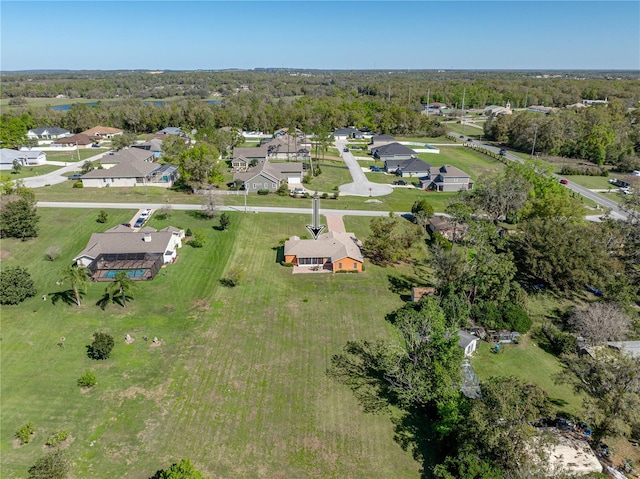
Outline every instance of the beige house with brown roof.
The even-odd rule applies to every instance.
[[[359,242],[353,233],[345,233],[332,231],[318,236],[317,240],[303,240],[295,235],[285,242],[284,249],[285,262],[292,263],[297,267],[319,268],[323,270],[335,272],[344,271],[362,272],[363,256]]]
[[[290,185],[296,185],[301,184],[304,174],[303,164],[299,162],[272,162],[264,160],[257,165],[249,169],[245,172],[238,172],[234,174],[234,181],[242,181],[245,191],[252,192],[256,192],[262,190],[276,191],[283,183]]]
[[[119,135],[123,135],[123,130],[117,128],[101,126],[97,126],[82,132],[84,134],[92,138],[103,139],[109,139]]]

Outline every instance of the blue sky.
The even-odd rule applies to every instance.
[[[99,1],[42,2],[1,0],[0,5],[0,67],[3,71],[33,69],[208,69],[273,67],[339,69],[640,69],[640,1],[577,2],[533,1],[490,2],[486,1],[409,2],[373,1],[339,2],[320,1],[255,2],[175,1],[106,2]]]

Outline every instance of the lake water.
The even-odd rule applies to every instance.
[[[68,111],[72,104],[65,104],[61,105],[52,106],[51,109],[55,111]],[[154,101],[150,102],[144,102],[145,105],[153,104],[155,106],[164,106],[165,102],[163,101]],[[206,102],[209,104],[220,104],[222,100],[207,100]],[[96,102],[83,103],[91,107],[97,106],[99,104]]]

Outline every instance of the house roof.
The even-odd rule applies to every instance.
[[[449,165],[444,165],[440,167],[432,167],[430,171],[431,174],[434,178],[439,175],[440,176],[445,177],[470,178],[470,176],[463,171],[456,167]]]
[[[93,140],[85,134],[81,133],[68,137],[58,139],[53,142],[55,144],[60,144],[85,145],[92,144]]]
[[[168,134],[175,135],[179,135],[181,132],[181,127],[167,127],[157,132],[156,135],[164,135]]]
[[[106,154],[101,157],[100,162],[104,164],[133,162],[150,160],[153,161],[154,157],[153,152],[138,148],[126,148],[115,152]]]
[[[97,169],[90,171],[82,176],[81,179],[119,178],[132,178],[145,177],[165,165],[159,165],[154,163],[142,161],[133,161],[129,162],[120,162],[111,168]]]
[[[430,164],[418,158],[411,158],[406,160],[396,160],[390,159],[385,161],[385,166],[399,169],[404,172],[411,173],[422,173],[429,174],[433,169]]]
[[[148,141],[141,143],[135,144],[130,147],[145,150],[156,152],[162,152],[162,140],[157,138],[153,138]]]
[[[82,257],[87,257],[93,259],[97,258],[101,254],[130,253],[157,253],[164,254],[167,250],[174,233],[170,231],[157,231],[152,228],[144,229],[148,231],[133,232],[130,228],[124,227],[127,231],[116,227],[110,229],[103,233],[93,233],[85,249],[74,258],[74,261]],[[151,241],[144,241],[145,236],[151,234]]]
[[[374,142],[379,141],[395,141],[395,138],[387,134],[380,134],[382,135],[377,135],[372,137],[372,141]]]
[[[293,174],[303,175],[303,164],[299,162],[292,162],[274,163],[264,160],[257,165],[249,169],[248,171],[234,174],[234,180],[249,181],[261,174],[277,182],[281,180],[287,179],[288,175]]]
[[[416,154],[414,150],[406,146],[396,142],[394,142],[372,149],[373,154],[380,156],[405,155],[414,155]]]
[[[295,235],[285,242],[284,249],[285,256],[296,256],[297,258],[326,257],[331,258],[331,262],[335,262],[348,257],[357,261],[362,262],[363,258],[361,250],[356,241],[358,241],[353,233],[345,233],[332,231],[318,236],[317,240],[302,240]]]
[[[616,341],[612,342],[607,342],[608,346],[625,352],[629,354],[634,357],[640,357],[640,341]]]
[[[445,231],[453,228],[452,224],[446,217],[437,216],[429,219],[429,223],[432,227],[434,231]]]
[[[243,157],[249,159],[266,159],[268,150],[266,146],[263,145],[258,147],[242,148],[233,148],[233,157]]]
[[[474,342],[479,340],[478,336],[473,335],[462,330],[458,330],[459,340],[458,344],[461,348],[466,349],[467,347],[468,346]]]
[[[97,126],[88,130],[81,132],[86,135],[91,136],[122,133],[124,131],[117,128],[101,126]]]
[[[39,156],[43,154],[43,152],[38,150],[17,150],[2,148],[0,152],[1,163],[13,163],[14,160],[34,159],[38,159]]]
[[[64,129],[59,127],[40,127],[29,130],[29,132],[35,134],[39,136],[46,132],[47,132],[52,135],[62,135],[70,133],[69,130]]]
[[[334,135],[345,135],[358,134],[362,133],[361,131],[355,128],[351,127],[348,127],[344,128],[339,128],[334,131]]]

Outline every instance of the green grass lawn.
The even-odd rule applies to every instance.
[[[313,178],[310,183],[305,184],[305,188],[311,191],[329,192],[329,193],[333,192],[335,187],[352,182],[352,178],[347,167],[344,162],[340,161],[324,160],[320,160],[313,164],[320,167],[322,173],[318,176]]]
[[[139,283],[126,309],[112,304],[103,311],[95,304],[104,291],[105,283],[90,283],[82,307],[51,303],[51,294],[66,288],[55,284],[60,270],[85,246],[90,234],[130,219],[133,211],[110,209],[108,224],[96,223],[97,210],[41,209],[41,237],[25,242],[2,240],[3,267],[22,265],[32,273],[39,293],[18,306],[2,306],[2,360],[0,448],[3,478],[25,477],[28,467],[44,454],[46,438],[57,429],[71,429],[73,440],[68,448],[73,464],[73,476],[87,478],[145,478],[187,456],[209,477],[418,478],[420,465],[394,441],[393,424],[387,415],[364,414],[349,388],[326,377],[331,356],[340,351],[347,340],[389,338],[394,332],[383,316],[403,303],[389,288],[388,274],[403,274],[404,268],[380,268],[367,263],[364,275],[292,275],[291,269],[277,265],[275,247],[281,237],[305,234],[308,215],[232,214],[229,232],[213,230],[212,223],[178,210],[165,222],[152,217],[149,224],[156,228],[168,225],[203,229],[209,241],[203,249],[181,248],[177,262],[162,269],[153,281]],[[86,357],[86,346],[95,330],[109,331],[117,341],[111,359],[94,362]],[[29,445],[14,448],[13,433],[26,421],[34,421],[37,435]],[[244,269],[244,280],[234,289],[223,288],[218,282],[232,266]],[[81,392],[75,382],[87,368],[96,372],[99,384],[90,392]],[[366,234],[368,218],[347,219],[347,228]],[[58,245],[64,253],[54,262],[44,260],[44,252],[49,245]],[[144,336],[161,338],[160,348],[142,340]],[[126,333],[136,339],[131,345],[123,343]],[[65,348],[57,346],[64,335]]]
[[[606,190],[610,189],[615,192],[618,188],[608,182],[609,178],[607,177],[596,176],[576,175],[566,175],[565,177],[568,181],[573,182],[581,186],[591,189],[601,189]]]
[[[10,170],[2,172],[2,177],[7,179],[14,180],[46,174],[54,171],[60,169],[60,166],[50,165],[39,165],[37,166],[24,166],[21,168],[19,173],[15,174]]]
[[[474,180],[484,173],[499,173],[505,171],[506,166],[498,161],[488,156],[484,155],[469,148],[461,147],[446,147],[440,147],[440,154],[422,153],[417,154],[420,158],[434,166],[441,166],[447,164],[456,167],[469,174]]]
[[[479,345],[479,349],[472,361],[473,367],[479,378],[483,380],[493,376],[515,376],[523,380],[536,384],[546,391],[552,401],[556,406],[558,411],[565,411],[571,414],[580,415],[582,399],[565,385],[554,384],[553,375],[561,371],[561,364],[557,358],[541,349],[529,336],[525,336],[519,344],[509,344],[501,345],[501,351],[497,354],[491,352],[491,344],[481,341]]]
[[[442,144],[454,144],[455,142],[450,139],[446,137],[396,137],[396,140],[400,142],[404,141],[424,143],[429,143],[429,144],[433,143]]]
[[[56,161],[73,162],[82,161],[86,160],[86,159],[105,152],[108,151],[108,148],[88,148],[86,149],[82,148],[75,151],[47,151],[47,160],[52,161]],[[79,154],[80,158],[78,161],[78,155]]]

